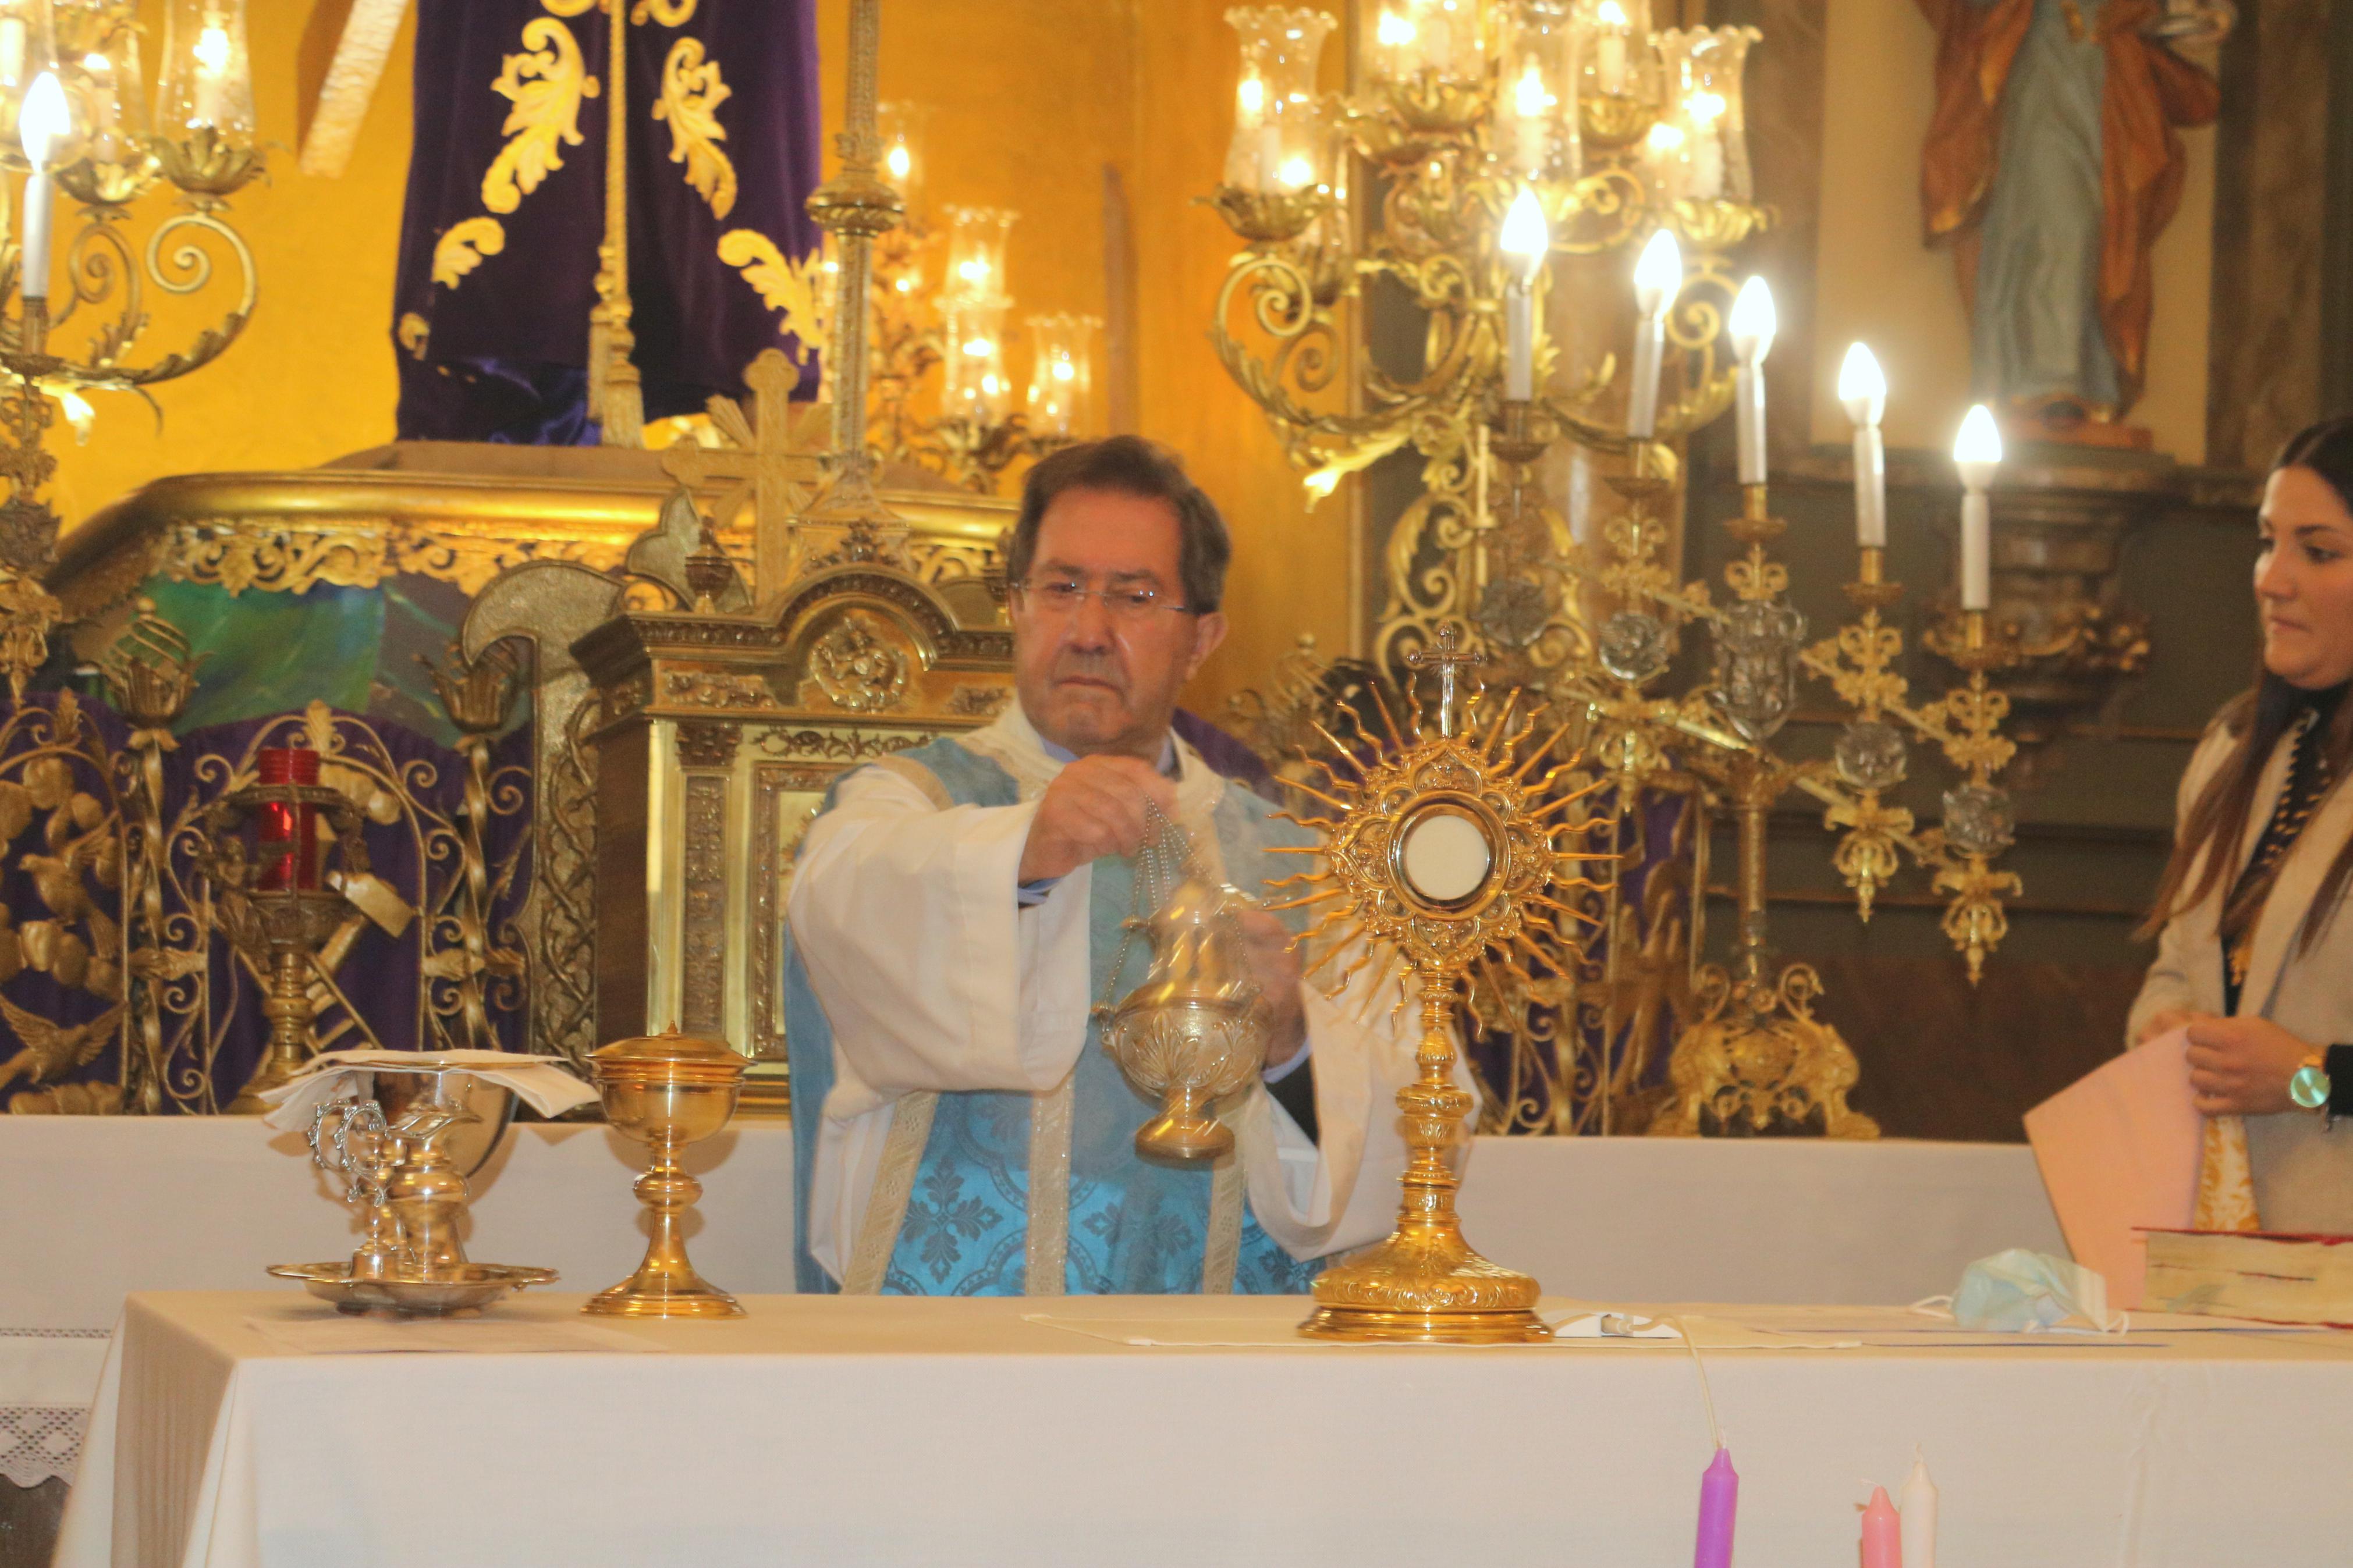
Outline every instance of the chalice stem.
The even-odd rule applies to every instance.
[[[633,1190],[649,1215],[649,1243],[638,1270],[628,1279],[592,1298],[583,1310],[608,1315],[720,1317],[743,1315],[743,1310],[731,1295],[702,1279],[689,1259],[683,1239],[683,1215],[701,1199],[702,1184],[680,1166],[677,1143],[664,1138],[655,1139],[649,1170],[635,1182]]]

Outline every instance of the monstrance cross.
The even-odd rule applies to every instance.
[[[680,483],[697,489],[720,481],[727,485],[710,514],[714,527],[724,528],[749,500],[754,514],[754,597],[762,604],[783,590],[790,566],[791,528],[808,500],[802,485],[819,477],[824,453],[801,442],[802,433],[829,430],[829,412],[821,405],[805,405],[797,413],[790,400],[800,375],[782,351],[770,348],[757,356],[744,373],[753,405],[749,420],[735,400],[713,396],[706,405],[713,423],[733,445],[712,449],[683,442],[664,451],[663,467]]]
[[[1440,736],[1453,738],[1457,721],[1457,671],[1473,668],[1486,662],[1485,654],[1460,648],[1458,629],[1449,621],[1437,628],[1435,650],[1421,649],[1407,654],[1404,662],[1415,671],[1434,668],[1440,671],[1440,693],[1439,718]]]

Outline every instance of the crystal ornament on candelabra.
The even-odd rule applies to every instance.
[[[1322,754],[1300,753],[1312,772],[1293,784],[1315,806],[1292,818],[1325,835],[1321,868],[1274,883],[1299,895],[1273,908],[1327,907],[1305,936],[1311,977],[1363,945],[1398,973],[1401,1001],[1418,992],[1422,1023],[1415,1080],[1398,1093],[1409,1152],[1398,1226],[1389,1239],[1329,1268],[1314,1283],[1316,1309],[1301,1331],[1323,1339],[1426,1342],[1509,1342],[1545,1340],[1550,1332],[1535,1311],[1537,1281],[1484,1259],[1466,1241],[1454,1208],[1454,1160],[1475,1100],[1459,1083],[1449,1016],[1467,976],[1476,968],[1530,982],[1530,970],[1581,963],[1586,917],[1571,900],[1596,887],[1577,871],[1603,855],[1585,805],[1599,785],[1576,780],[1582,758],[1565,744],[1584,718],[1577,710],[1537,735],[1545,711],[1514,690],[1485,714],[1457,686],[1482,656],[1461,650],[1458,630],[1448,623],[1415,667],[1434,672],[1440,687],[1433,734],[1417,696],[1401,726],[1376,689],[1371,696],[1383,730],[1371,734],[1345,709],[1345,735],[1319,728]]]

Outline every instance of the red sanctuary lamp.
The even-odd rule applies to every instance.
[[[317,806],[309,804],[270,799],[259,805],[255,830],[255,848],[259,865],[255,880],[256,890],[317,889],[321,872],[317,841]],[[320,781],[320,753],[307,749],[268,747],[259,750],[257,760],[259,784],[265,785],[317,785]]]

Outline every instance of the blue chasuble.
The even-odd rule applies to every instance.
[[[1073,1072],[1063,1289],[1068,1293],[1175,1293],[1201,1291],[1211,1229],[1213,1177],[1210,1170],[1166,1167],[1136,1155],[1133,1133],[1158,1108],[1132,1089],[1101,1045],[1099,1024],[1092,1023]],[[1029,1239],[1031,1125],[1050,1097],[1018,1092],[940,1092],[901,1223],[878,1286],[884,1294],[1022,1295]],[[796,1263],[801,1291],[830,1293],[840,1289],[808,1252],[809,1205],[822,1106],[834,1082],[832,1032],[787,931],[786,952],[786,1010],[795,1135]],[[1229,781],[1212,817],[1229,881],[1248,893],[1293,870],[1269,848],[1314,843],[1308,831],[1275,819],[1270,804]],[[1148,941],[1137,934],[1115,985],[1107,984],[1134,896],[1133,863],[1106,857],[1092,868],[1089,1006],[1108,994],[1115,1000],[1142,981],[1151,958]],[[954,804],[999,808],[1019,804],[1018,784],[999,764],[946,738],[900,754],[931,773]],[[1323,1263],[1294,1260],[1266,1235],[1244,1205],[1229,1289],[1243,1293],[1303,1294]],[[1005,918],[1015,919],[1014,889],[1007,888]]]

